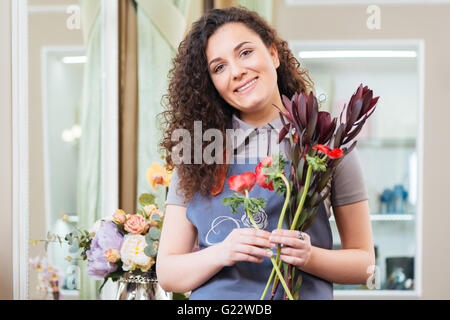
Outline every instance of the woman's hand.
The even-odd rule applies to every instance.
[[[276,229],[273,230],[269,239],[273,243],[278,244],[282,244],[280,255],[280,259],[285,262],[294,265],[298,268],[301,268],[307,264],[311,255],[312,249],[310,239],[310,237],[307,233],[303,232],[304,239],[302,241],[300,238],[300,231],[294,230]]]
[[[224,241],[218,244],[218,257],[222,266],[231,266],[240,261],[245,261],[259,263],[263,262],[264,257],[272,257],[273,253],[268,248],[277,248],[269,240],[271,233],[268,231],[250,228],[236,228],[226,237]]]

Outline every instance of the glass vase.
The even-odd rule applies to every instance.
[[[121,277],[118,281],[119,287],[116,296],[116,300],[172,300],[172,293],[166,292],[159,286],[157,278],[155,272],[148,272],[144,274],[138,275],[128,272]]]

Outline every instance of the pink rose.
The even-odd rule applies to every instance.
[[[142,216],[135,214],[134,215],[130,215],[126,220],[124,225],[124,229],[129,232],[135,234],[140,234],[144,233],[148,230],[149,226],[148,224]]]
[[[114,213],[113,218],[113,222],[115,222],[117,224],[121,224],[125,223],[126,219],[126,215],[124,211],[120,209],[119,209]]]

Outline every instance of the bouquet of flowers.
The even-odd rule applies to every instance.
[[[337,166],[348,153],[354,149],[356,141],[347,146],[359,133],[367,120],[373,113],[379,97],[373,98],[373,92],[368,87],[361,84],[342,111],[339,118],[339,125],[337,117],[332,120],[329,112],[319,111],[317,99],[312,92],[308,95],[304,93],[296,94],[290,99],[283,95],[282,100],[288,113],[280,112],[280,117],[284,126],[279,135],[278,143],[289,133],[291,160],[290,166],[291,172],[288,181],[283,170],[287,167],[287,162],[281,154],[266,157],[255,169],[255,173],[247,172],[240,175],[230,177],[228,181],[231,189],[240,193],[224,199],[224,204],[230,206],[232,212],[236,212],[238,206],[243,205],[251,221],[252,214],[265,207],[265,198],[250,198],[249,193],[255,184],[283,195],[285,200],[280,216],[277,228],[281,229],[284,221],[286,226],[291,230],[306,231],[314,221],[321,203],[328,197],[330,190],[325,188]],[[272,258],[273,269],[261,298],[264,299],[273,280],[271,299],[273,298],[280,281],[285,291],[285,297],[291,300],[299,298],[299,290],[302,280],[295,267],[280,260],[280,245],[278,245],[276,257]],[[346,110],[345,121],[341,120]]]
[[[63,237],[49,233],[45,243],[58,241],[60,244],[64,241],[71,245],[76,242],[80,250],[81,260],[88,260],[87,273],[97,280],[104,280],[100,291],[108,279],[116,281],[127,272],[136,275],[143,275],[154,271],[160,236],[164,218],[164,214],[157,206],[154,195],[150,193],[142,193],[138,200],[140,207],[136,213],[128,214],[120,208],[108,219],[103,219],[96,222],[91,232],[79,229],[76,225],[69,221],[67,215],[63,215],[63,220],[72,225],[74,230]],[[147,171],[147,179],[150,185],[155,189],[160,185],[168,187],[170,183],[171,173],[167,171],[165,166],[154,163]],[[71,261],[73,258],[69,256],[67,260]]]
[[[45,297],[51,291],[54,300],[59,300],[59,280],[62,275],[61,271],[57,268],[51,265],[48,261],[46,257],[41,258],[39,255],[34,258],[30,258],[29,261],[30,266],[34,268],[37,272],[38,283],[37,290],[45,293]]]

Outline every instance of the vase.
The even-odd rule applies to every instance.
[[[164,291],[159,285],[158,281],[154,272],[150,272],[140,275],[136,275],[129,272],[123,275],[118,281],[118,290],[116,296],[116,300],[172,300],[172,293]]]

